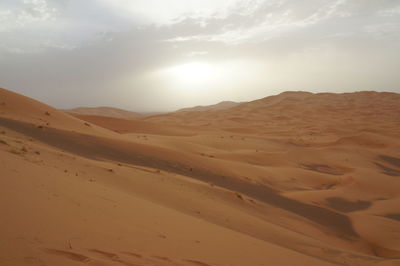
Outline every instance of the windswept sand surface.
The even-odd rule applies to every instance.
[[[196,110],[129,119],[91,115],[71,115],[15,93],[0,88],[0,234],[0,265],[194,265],[238,265],[400,265],[400,94],[365,92],[347,94],[315,94],[300,92],[290,92],[223,109],[200,111]]]

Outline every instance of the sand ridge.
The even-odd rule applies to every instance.
[[[141,114],[134,112],[112,107],[81,107],[77,108],[63,110],[70,114],[83,115],[96,115],[106,117],[123,118],[127,119],[131,119],[136,117],[141,116]]]

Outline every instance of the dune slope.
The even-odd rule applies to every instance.
[[[65,110],[67,112],[72,114],[85,115],[95,115],[109,117],[119,118],[123,118],[128,119],[137,117],[141,115],[141,114],[121,109],[117,108],[109,107],[79,107],[77,108]]]

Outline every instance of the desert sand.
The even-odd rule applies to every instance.
[[[117,108],[109,107],[79,107],[77,108],[65,110],[64,111],[71,114],[88,115],[97,115],[105,117],[109,117],[122,118],[128,119],[136,117],[141,115],[141,114],[121,109]]]
[[[98,114],[71,114],[4,89],[0,91],[0,266],[44,265],[48,266],[91,265],[191,265],[196,266],[311,265],[394,266],[400,263],[400,93],[361,92],[341,94],[289,92],[224,108],[203,108],[150,116],[114,117]]]
[[[224,110],[232,108],[241,104],[242,103],[230,101],[224,101],[213,105],[203,106],[198,106],[180,109],[175,112],[184,112],[203,111],[211,111]]]

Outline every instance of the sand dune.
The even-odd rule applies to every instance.
[[[112,107],[79,107],[77,108],[69,109],[64,111],[72,114],[85,115],[93,115],[109,117],[122,118],[128,119],[133,118],[140,116],[141,116],[141,114],[134,112]]]
[[[106,129],[99,127],[76,118],[64,112],[21,95],[0,88],[0,116],[18,121],[34,124],[38,129],[50,128],[54,128],[94,135],[108,136],[112,137],[116,134]]]
[[[239,105],[241,103],[229,101],[224,101],[213,105],[203,106],[199,106],[187,108],[184,108],[177,111],[175,112],[193,112],[202,111],[200,112],[207,111],[212,111],[229,109]]]
[[[70,115],[28,98],[0,89],[0,161],[1,165],[0,222],[0,265],[275,265],[400,265],[400,141],[400,94],[364,92],[348,94],[315,94],[304,92],[289,92],[220,110],[196,110],[129,119],[91,115]]]
[[[183,136],[193,135],[193,128],[189,129],[186,127],[161,125],[139,119],[128,119],[109,117],[104,116],[88,115],[83,115],[73,114],[75,117],[88,122],[113,131],[119,133],[125,134],[130,133],[139,133],[160,135]]]

